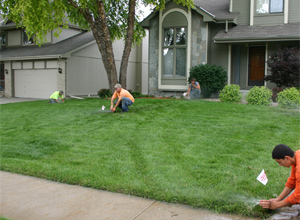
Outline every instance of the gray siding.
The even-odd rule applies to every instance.
[[[187,79],[162,79],[161,81],[162,85],[186,85],[187,83]]]
[[[164,8],[163,15],[168,11],[168,10],[176,8],[177,9],[181,9],[185,11],[187,14],[188,10],[187,7],[183,7],[182,5],[178,5],[175,3],[171,1],[169,1],[166,5],[165,10]]]
[[[233,0],[233,3],[232,7],[233,12],[240,12],[239,16],[238,17],[238,23],[242,25],[249,25],[250,23],[250,0]]]
[[[284,17],[283,13],[279,13],[281,14],[273,14],[259,15],[255,15],[254,18],[254,25],[271,25],[284,24]]]
[[[224,29],[224,23],[223,25],[211,24],[209,29],[211,38],[209,38],[210,44],[209,43],[210,47],[209,49],[210,51],[210,56],[208,64],[212,64],[224,67],[227,72],[228,66],[228,45],[226,44],[215,44],[213,41],[213,37],[217,34],[219,30]]]
[[[179,12],[172,12],[166,16],[162,24],[163,28],[172,27],[186,27],[188,25],[186,17],[181,13]]]
[[[68,78],[68,94],[73,95],[88,95],[86,94],[97,95],[98,90],[105,88],[109,88],[107,76],[100,53],[95,42],[89,46],[78,51],[72,54],[67,63],[68,73],[67,80]],[[127,86],[126,88],[132,91],[141,91],[142,86],[141,82],[142,68],[142,61],[143,53],[141,45],[136,47],[132,48],[131,53],[128,64],[127,73]],[[114,41],[114,50],[116,66],[118,71],[120,67],[122,54],[124,45],[122,40]],[[147,50],[145,48],[145,53]]]
[[[289,23],[296,22],[300,22],[300,1],[298,0],[290,0],[289,3],[289,15],[288,17]]]

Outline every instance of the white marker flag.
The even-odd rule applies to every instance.
[[[102,106],[102,110],[105,110],[105,106],[103,104]]]
[[[257,178],[258,181],[265,185],[267,184],[268,180],[266,175],[264,169],[263,169]]]

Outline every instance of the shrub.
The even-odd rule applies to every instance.
[[[300,107],[300,93],[297,89],[293,87],[293,88],[286,89],[279,93],[278,95],[278,99],[277,99],[279,107],[290,109],[295,109]]]
[[[278,88],[283,87],[288,87],[299,86],[300,78],[300,52],[298,48],[296,47],[293,48],[289,47],[284,47],[283,49],[279,48],[278,48],[276,52],[272,54],[267,62],[269,69],[270,67],[271,75],[265,76],[265,80],[270,81],[276,84]]]
[[[189,83],[191,80],[191,78],[196,78],[196,82],[197,81],[200,83],[202,96],[206,97],[210,97],[212,94],[217,93],[224,88],[227,78],[227,74],[224,68],[220,66],[212,65],[203,64],[192,67],[190,70],[190,72]]]
[[[246,102],[247,100],[248,104],[257,105],[263,105],[267,106],[271,104],[272,100],[271,99],[272,94],[271,90],[265,87],[258,87],[254,86],[256,87],[252,88],[246,96]]]
[[[273,102],[277,102],[278,93],[284,90],[281,88],[276,88],[278,87],[272,89],[272,100]]]
[[[242,95],[240,91],[240,87],[241,86],[232,84],[233,85],[226,85],[223,90],[220,91],[219,98],[221,102],[241,102],[242,98]]]
[[[102,89],[98,91],[98,94],[100,98],[107,98],[112,96],[112,94],[110,90],[108,89]]]
[[[132,92],[129,90],[128,90],[134,98],[141,98],[148,97],[148,95],[144,95],[138,92]]]

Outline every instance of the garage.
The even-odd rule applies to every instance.
[[[14,79],[15,97],[30,98],[35,98],[48,99],[51,95],[53,92],[57,90],[57,70],[55,69],[44,69],[38,70],[32,69],[29,69],[25,70],[15,70],[14,73]]]

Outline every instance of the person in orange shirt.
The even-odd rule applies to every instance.
[[[287,146],[283,144],[278,144],[273,150],[272,154],[272,158],[281,166],[288,167],[286,168],[292,167],[291,174],[286,183],[285,187],[281,193],[277,198],[268,200],[260,200],[259,204],[264,208],[274,209],[282,207],[291,206],[295,204],[300,204],[300,150],[294,151]]]
[[[121,85],[119,84],[114,85],[115,91],[111,98],[111,105],[110,110],[113,112],[115,112],[117,107],[120,107],[118,108],[122,109],[122,113],[124,112],[128,112],[129,109],[128,106],[131,106],[134,102],[135,101],[134,98],[127,90],[123,89]],[[113,105],[114,103],[113,103],[115,99],[119,99],[115,102],[115,106]]]

